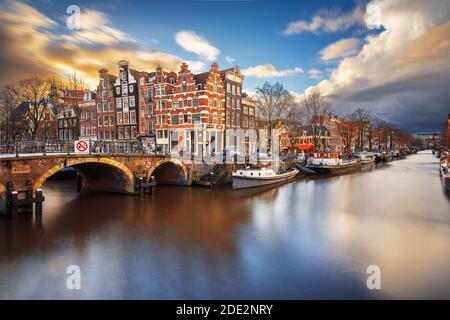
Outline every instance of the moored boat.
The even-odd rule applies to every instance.
[[[441,161],[440,166],[440,173],[441,181],[443,186],[446,191],[450,191],[450,170],[447,159],[443,161]]]
[[[281,172],[275,173],[272,169],[266,168],[262,168],[260,169],[254,169],[238,170],[232,174],[232,189],[238,189],[247,188],[258,187],[281,183],[294,178],[299,172],[297,169],[285,170]]]
[[[356,170],[361,167],[361,162],[357,159],[351,159],[345,160],[339,157],[339,154],[336,152],[314,152],[313,158],[309,158],[309,162],[306,166],[306,168],[313,170],[319,173],[342,173]]]
[[[358,154],[358,159],[359,157],[360,162],[362,165],[366,164],[370,164],[375,162],[375,157],[374,153],[370,152],[362,152]]]

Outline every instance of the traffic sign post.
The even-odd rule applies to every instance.
[[[90,152],[90,141],[88,140],[76,140],[74,144],[74,152],[77,154],[89,154]]]

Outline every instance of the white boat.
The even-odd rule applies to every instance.
[[[254,169],[238,170],[232,174],[232,189],[238,189],[256,187],[264,186],[283,182],[293,178],[300,172],[296,169],[288,170],[282,173],[275,173],[272,169],[268,168],[262,168],[260,169]]]
[[[445,190],[450,191],[450,170],[448,160],[442,160],[440,164],[440,175],[442,184]]]
[[[359,160],[360,158],[360,162],[363,166],[365,164],[369,164],[375,162],[375,157],[374,153],[370,152],[362,152],[358,154]]]

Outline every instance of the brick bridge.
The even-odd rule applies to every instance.
[[[0,158],[0,195],[4,200],[7,185],[12,183],[15,190],[23,191],[32,189],[34,193],[41,188],[47,179],[64,168],[73,167],[78,171],[82,179],[82,188],[128,193],[134,193],[136,179],[141,177],[148,180],[153,175],[158,183],[184,185],[190,185],[194,177],[202,170],[192,165],[186,166],[182,161],[163,155],[116,154],[58,155],[35,155],[16,157],[15,156]]]

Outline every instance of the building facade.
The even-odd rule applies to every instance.
[[[167,83],[155,86],[154,93],[155,106],[154,110],[155,120],[156,142],[165,151],[178,146],[179,151],[198,155],[207,153],[211,154],[222,149],[223,143],[224,117],[224,90],[217,64],[213,64],[209,72],[195,76],[189,69],[187,64],[183,62],[176,77],[168,76]],[[155,81],[159,81],[157,74]]]
[[[116,140],[116,132],[115,109],[113,91],[113,85],[116,81],[117,77],[110,75],[108,69],[100,69],[99,72],[99,83],[97,87],[95,101],[96,99],[97,112],[96,116],[97,120],[97,140]]]
[[[79,109],[80,133],[80,139],[84,139],[97,140],[97,117],[96,96],[96,92],[91,92],[93,91],[86,90],[84,94],[83,99],[79,104],[78,111]]]
[[[113,87],[113,92],[115,101],[116,119],[117,140],[137,140],[139,130],[138,115],[139,97],[137,79],[139,79],[139,73],[130,69],[128,61],[122,60],[118,62],[119,72],[119,76],[116,80]]]

